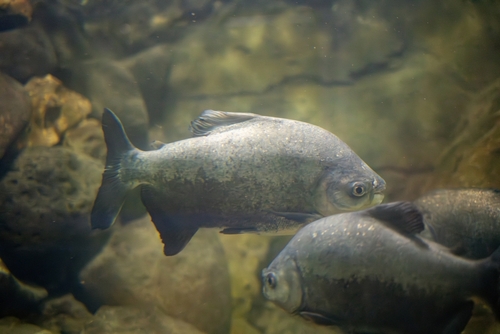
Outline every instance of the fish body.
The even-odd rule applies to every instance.
[[[335,325],[351,333],[460,333],[468,322],[473,307],[472,296],[486,300],[498,316],[498,283],[500,252],[494,253],[494,258],[475,261],[455,256],[439,244],[419,238],[416,234],[423,229],[422,216],[410,202],[398,202],[379,206],[363,211],[339,214],[323,218],[305,226],[296,234],[282,251],[262,273],[263,289],[264,296],[289,312],[324,325]]]
[[[103,117],[103,128],[108,149],[106,169],[91,215],[92,228],[107,228],[114,222],[127,192],[141,185],[142,200],[162,238],[166,255],[173,255],[181,251],[199,227],[221,227],[223,233],[255,232],[260,233],[295,232],[299,227],[322,216],[344,211],[356,210],[378,204],[382,201],[385,182],[343,142],[331,133],[319,127],[302,122],[253,114],[231,113],[208,110],[191,124],[193,138],[162,145],[155,142],[156,151],[141,151],[133,147],[128,140],[119,120],[111,111],[105,110]]]
[[[441,189],[430,192],[417,199],[414,203],[423,214],[426,229],[420,234],[425,237],[453,249],[457,254],[468,258],[479,259],[491,255],[500,245],[500,190],[490,189],[472,188],[468,189]]]

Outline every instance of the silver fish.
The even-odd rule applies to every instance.
[[[435,333],[458,334],[463,330],[471,316],[473,306],[472,297],[479,298],[488,303],[498,318],[500,314],[499,299],[499,286],[500,250],[496,251],[491,258],[475,261],[453,255],[443,246],[415,235],[424,229],[421,213],[410,202],[396,202],[357,212],[339,214],[323,218],[307,225],[298,232],[281,252],[262,273],[263,289],[264,296],[292,314],[297,314],[318,324],[338,326],[348,332],[359,333],[403,333],[408,334]]]
[[[200,227],[217,227],[227,234],[247,232],[295,232],[299,227],[320,217],[337,212],[355,210],[375,205],[382,201],[386,182],[373,171],[343,142],[334,135],[319,127],[303,122],[244,113],[233,113],[208,110],[190,124],[193,138],[162,145],[155,142],[156,151],[141,151],[133,147],[129,141],[118,118],[109,110],[105,110],[102,121],[108,151],[105,173],[91,215],[91,227],[104,229],[110,227],[120,210],[126,194],[132,189],[140,185],[142,199],[163,241],[165,255],[174,255],[181,251]]]
[[[491,255],[500,245],[500,190],[494,189],[464,188],[462,189],[441,189],[430,192],[417,199],[414,203],[422,213],[426,228],[420,235],[453,249],[455,253],[465,257],[479,259]]]

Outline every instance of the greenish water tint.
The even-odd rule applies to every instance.
[[[109,108],[119,117],[132,144],[142,150],[150,150],[150,141],[168,143],[190,138],[189,125],[204,110],[211,109],[284,118],[314,124],[334,134],[386,182],[384,202],[414,201],[423,212],[426,228],[423,235],[450,248],[457,256],[477,258],[493,254],[497,243],[499,207],[489,188],[500,188],[500,2],[492,0],[381,0],[273,0],[148,0],[142,1],[90,0],[62,0],[0,1],[0,333],[114,333],[127,329],[131,333],[340,333],[335,327],[316,325],[282,310],[262,296],[261,270],[269,265],[289,241],[291,237],[248,234],[224,235],[216,229],[200,229],[182,252],[172,257],[164,256],[162,240],[141,201],[140,188],[128,194],[117,221],[110,229],[91,230],[90,216],[106,164],[106,146],[101,126],[102,109]],[[486,305],[478,301],[464,333],[498,333],[500,328]],[[490,197],[451,195],[444,201],[423,195],[442,188],[479,189]],[[211,152],[224,157],[224,147],[213,147]],[[300,214],[281,216],[296,219]]]

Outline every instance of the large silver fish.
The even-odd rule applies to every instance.
[[[456,256],[441,245],[416,236],[424,228],[421,213],[410,202],[396,202],[357,212],[339,214],[323,218],[307,225],[298,232],[262,274],[264,296],[287,311],[323,325],[335,325],[351,333],[459,334],[471,317],[473,305],[472,298],[477,297],[488,303],[498,318],[500,314],[499,299],[499,286],[500,250],[496,251],[491,258],[475,261]]]
[[[418,198],[414,203],[422,213],[426,228],[420,235],[453,249],[455,253],[465,257],[477,259],[489,256],[500,246],[500,190],[494,189],[467,188],[459,189],[441,189],[432,191]]]
[[[191,129],[195,137],[163,145],[155,151],[141,151],[133,147],[129,141],[118,118],[109,110],[105,110],[102,121],[108,152],[105,172],[91,215],[92,228],[108,228],[114,221],[128,192],[138,186],[142,186],[142,199],[163,241],[165,255],[174,255],[181,251],[200,227],[214,227],[223,228],[222,233],[261,232],[295,232],[299,227],[322,216],[342,211],[356,210],[375,205],[382,201],[386,182],[373,171],[343,142],[333,134],[319,127],[302,122],[243,113],[233,113],[208,110],[191,123]]]

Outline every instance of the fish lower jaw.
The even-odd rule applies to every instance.
[[[375,193],[373,199],[371,203],[373,205],[377,205],[381,203],[382,203],[383,200],[385,196],[383,195],[385,194],[379,193]]]

